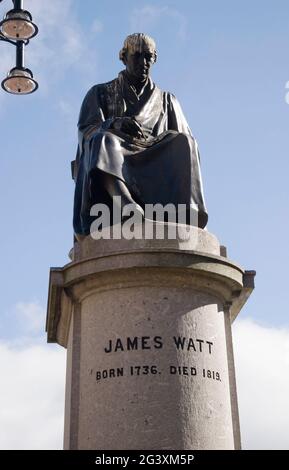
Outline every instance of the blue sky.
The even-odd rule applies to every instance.
[[[68,262],[68,253],[72,245],[72,209],[74,188],[70,173],[70,161],[74,159],[77,142],[76,126],[80,105],[86,91],[94,84],[112,80],[122,68],[118,52],[127,34],[142,31],[156,38],[158,59],[151,75],[161,89],[173,92],[179,99],[200,149],[205,194],[209,215],[208,229],[227,247],[229,257],[245,268],[257,270],[256,289],[241,313],[243,321],[267,331],[284,333],[287,342],[289,327],[287,302],[288,280],[288,207],[289,139],[288,134],[289,106],[286,102],[286,84],[289,80],[288,46],[289,42],[289,3],[284,0],[273,1],[186,0],[160,0],[152,2],[129,0],[105,2],[94,0],[25,0],[25,7],[30,10],[41,31],[26,49],[26,66],[32,69],[40,87],[34,95],[17,97],[0,92],[0,123],[1,147],[0,152],[1,268],[0,272],[1,298],[0,339],[5,345],[39,342],[50,351],[58,346],[45,346],[42,335],[50,266],[61,266]],[[0,42],[0,74],[2,78],[14,64],[14,47]],[[5,0],[0,7],[1,15],[10,8],[10,0]],[[288,364],[288,350],[284,342],[284,353]],[[277,344],[284,340],[274,335]]]

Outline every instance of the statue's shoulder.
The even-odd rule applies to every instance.
[[[88,94],[93,95],[97,95],[102,94],[107,92],[108,93],[114,90],[115,90],[118,85],[118,80],[117,78],[112,80],[111,81],[99,84],[94,84],[96,85],[92,86],[88,92]]]
[[[162,90],[155,82],[151,82],[152,85],[154,89],[154,94],[160,95],[158,96],[165,102],[167,102],[171,100],[171,96],[173,96],[170,92]]]

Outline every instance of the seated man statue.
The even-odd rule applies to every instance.
[[[76,184],[74,206],[74,229],[76,238],[80,239],[90,233],[90,228],[94,218],[90,215],[91,207],[98,202],[112,207],[112,198],[117,195],[122,209],[127,204],[132,204],[144,215],[145,204],[172,204],[185,206],[188,214],[193,210],[197,215],[197,224],[201,229],[206,226],[208,218],[203,195],[198,149],[177,99],[170,93],[161,91],[150,78],[150,69],[157,59],[155,40],[144,34],[138,33],[127,37],[120,52],[120,57],[126,68],[120,72],[117,78],[107,83],[93,86],[88,92],[82,104],[78,125],[79,131],[79,145],[74,170],[74,177]],[[190,224],[191,218],[187,218],[185,223]]]

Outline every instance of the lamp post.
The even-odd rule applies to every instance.
[[[1,86],[6,92],[14,94],[30,94],[37,90],[38,84],[34,78],[31,70],[25,67],[24,62],[24,48],[29,42],[38,32],[38,27],[33,23],[31,13],[23,9],[23,0],[12,0],[14,8],[6,13],[5,17],[0,23],[0,41],[4,41],[14,45],[16,48],[16,66],[10,70],[6,78],[2,81]]]

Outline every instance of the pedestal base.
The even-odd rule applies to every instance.
[[[65,449],[195,449],[229,449],[240,448],[240,439],[231,332],[231,323],[252,290],[254,273],[244,271],[221,255],[218,240],[206,231],[194,227],[186,238],[178,237],[174,240],[93,240],[89,237],[75,246],[73,262],[62,268],[51,269],[47,328],[49,341],[55,341],[67,348],[67,368],[65,430]]]

